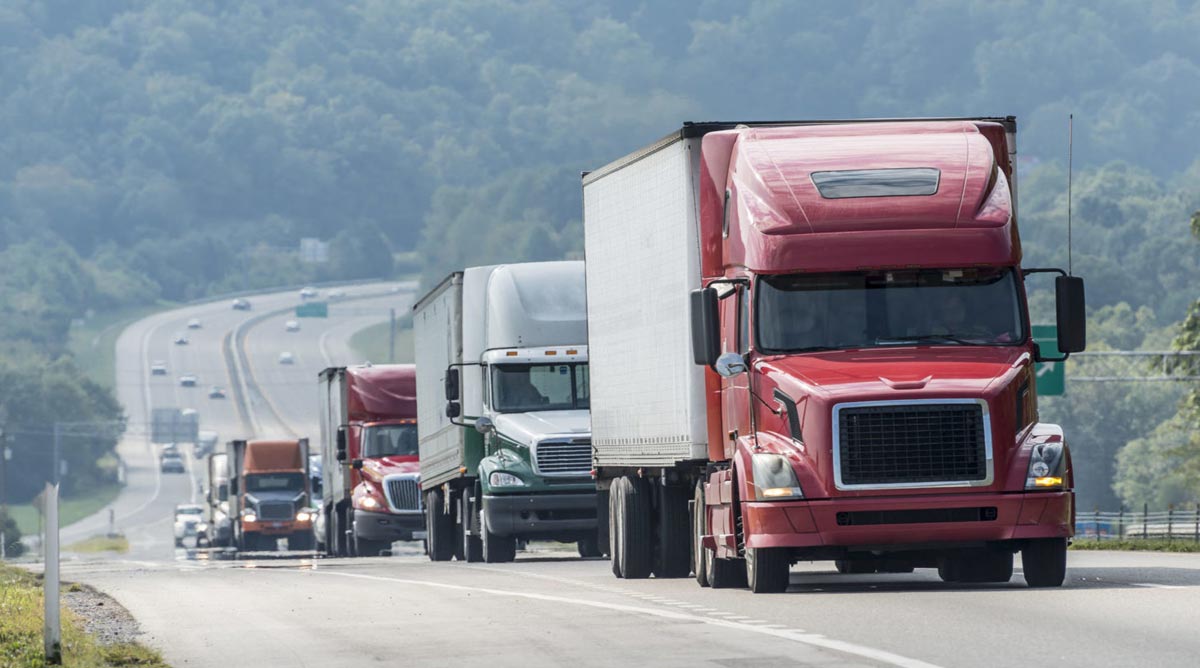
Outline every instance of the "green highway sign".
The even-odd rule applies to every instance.
[[[328,318],[328,304],[325,302],[310,302],[296,306],[296,318],[303,318],[308,317],[311,318]]]
[[[1059,362],[1040,362],[1035,364],[1036,385],[1038,396],[1060,396],[1065,394],[1065,363]],[[1032,325],[1032,334],[1043,355],[1056,356],[1061,356],[1057,346],[1057,325]]]

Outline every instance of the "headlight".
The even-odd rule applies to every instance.
[[[374,497],[370,496],[362,496],[359,504],[362,508],[369,509],[377,508],[380,504]]]
[[[243,522],[257,522],[257,517],[254,512],[247,512],[243,514]]]
[[[203,523],[201,523],[196,526],[197,532],[206,532],[208,529],[208,525]]]
[[[301,511],[296,514],[295,519],[300,522],[305,522],[310,521],[312,517],[309,512],[305,511]]]
[[[756,499],[760,500],[803,499],[803,494],[791,464],[785,456],[777,454],[766,453],[752,454],[753,481]]]
[[[522,487],[526,484],[518,477],[509,473],[501,471],[493,471],[489,477],[489,485],[493,487]]]
[[[1032,448],[1025,487],[1028,490],[1055,490],[1062,489],[1064,484],[1064,472],[1065,464],[1064,447],[1062,443],[1045,443],[1036,445]]]

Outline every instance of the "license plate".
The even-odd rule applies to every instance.
[[[414,531],[412,535],[414,540],[422,540],[427,538],[427,532],[423,531]]]
[[[272,522],[271,524],[272,528],[278,528],[283,526],[283,522]]]

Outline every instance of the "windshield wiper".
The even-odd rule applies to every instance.
[[[919,335],[898,336],[884,338],[882,337],[876,338],[875,345],[894,345],[908,343],[952,343],[962,345],[986,345],[985,343],[961,338],[950,335],[938,334],[923,334]]]

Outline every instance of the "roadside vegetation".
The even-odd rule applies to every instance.
[[[1186,553],[1200,553],[1200,543],[1187,539],[1169,540],[1161,539],[1131,540],[1102,540],[1076,539],[1069,548],[1073,550],[1091,551],[1104,550],[1173,552]]]
[[[45,667],[43,641],[43,597],[40,577],[22,569],[0,563],[0,665],[27,668],[40,668]],[[63,665],[72,668],[97,668],[138,666],[155,668],[167,665],[157,652],[135,643],[102,644],[83,631],[79,618],[64,605],[62,609]]]
[[[64,546],[62,550],[80,553],[90,553],[113,552],[123,554],[129,552],[129,541],[123,536],[100,536],[93,536],[93,537]]]
[[[116,498],[122,488],[114,482],[110,484],[104,484],[83,492],[78,496],[60,498],[59,508],[60,526],[65,526],[91,515],[110,503]],[[10,514],[22,533],[28,535],[37,535],[39,526],[39,511],[34,503],[8,506]]]
[[[153,304],[130,306],[111,311],[97,312],[89,310],[84,316],[73,321],[69,329],[67,346],[81,372],[97,384],[115,391],[117,380],[115,370],[115,347],[117,339],[126,326],[140,319],[162,310],[166,310],[178,305],[172,302],[158,301]]]

